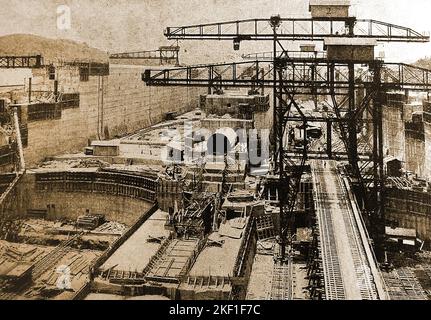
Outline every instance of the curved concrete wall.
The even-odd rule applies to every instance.
[[[143,200],[143,199],[119,195],[119,196],[107,193],[79,192],[59,192],[54,189],[41,190],[37,188],[35,173],[28,172],[19,182],[11,197],[13,201],[9,201],[10,205],[5,209],[5,213],[21,216],[26,216],[28,210],[47,210],[47,219],[66,219],[75,220],[81,215],[85,214],[87,210],[94,214],[104,214],[108,220],[116,221],[130,226],[134,224],[141,215],[153,206],[153,202]]]

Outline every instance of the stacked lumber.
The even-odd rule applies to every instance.
[[[77,222],[76,224],[78,228],[80,228],[88,230],[93,230],[102,225],[105,221],[105,217],[102,215],[85,215],[78,217]]]

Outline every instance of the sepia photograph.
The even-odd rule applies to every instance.
[[[431,300],[431,25],[429,0],[77,0],[0,0],[0,245],[0,301],[119,301],[164,302],[160,315],[194,318],[262,315],[271,308],[265,302],[313,301],[408,300]]]

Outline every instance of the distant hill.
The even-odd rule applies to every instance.
[[[107,53],[97,49],[89,47],[87,44],[64,39],[52,39],[34,35],[26,34],[14,34],[0,37],[0,55],[32,55],[41,54],[46,62],[44,63],[60,61],[72,61],[76,60],[83,61],[106,62],[108,61],[108,57]]]
[[[414,63],[414,65],[424,68],[429,69],[431,70],[431,57],[426,57],[422,59],[421,59]]]

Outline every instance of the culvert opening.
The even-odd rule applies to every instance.
[[[231,151],[231,146],[228,138],[223,134],[219,133],[214,133],[209,139],[207,145],[208,154],[215,156],[217,156],[227,154]]]

